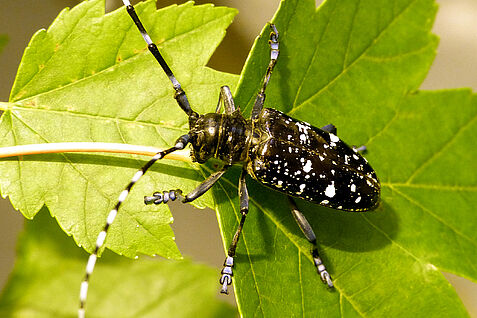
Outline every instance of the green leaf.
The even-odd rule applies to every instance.
[[[124,8],[104,15],[104,0],[90,0],[60,14],[47,31],[41,30],[35,34],[25,52],[11,94],[10,103],[2,105],[5,111],[0,122],[0,145],[5,146],[36,143],[78,141],[115,142],[163,147],[170,147],[180,135],[186,133],[188,127],[187,116],[181,112],[174,99],[172,85],[148,50],[147,46]],[[0,163],[0,188],[3,196],[9,196],[12,204],[28,218],[33,218],[42,206],[46,205],[65,232],[88,251],[92,251],[98,234],[104,225],[109,210],[114,206],[119,194],[134,174],[150,158],[123,155],[55,154],[10,159]],[[234,85],[238,77],[208,69],[205,65],[224,35],[235,14],[235,10],[211,5],[193,6],[192,2],[157,11],[153,1],[138,4],[136,9],[151,36],[158,44],[169,64],[188,92],[189,100],[196,110],[202,113],[214,110],[220,85]],[[132,257],[141,253],[149,255],[157,254],[169,258],[180,258],[170,226],[172,216],[166,206],[144,206],[142,196],[151,194],[159,189],[175,189],[179,185],[191,190],[205,178],[197,164],[178,163],[164,160],[152,169],[131,192],[109,233],[106,245],[117,253]],[[198,207],[214,206],[209,193],[195,202]]]
[[[158,261],[148,260],[132,261],[106,252],[97,268],[91,282],[88,303],[88,317],[190,317],[198,313],[203,317],[234,317],[234,311],[232,307],[216,299],[216,270],[203,265],[195,265],[188,261]],[[26,223],[26,230],[20,238],[15,269],[11,275],[9,282],[0,299],[0,317],[74,317],[78,306],[79,288],[72,288],[72,282],[80,282],[87,254],[76,246],[59,230],[45,207],[36,218]],[[186,299],[188,306],[183,306]]]
[[[283,1],[273,21],[280,32],[280,58],[267,90],[266,106],[276,108],[319,127],[332,123],[337,126],[340,137],[351,144],[366,144],[369,150],[368,159],[382,181],[382,203],[375,212],[353,213],[331,210],[301,201],[299,205],[309,219],[317,235],[321,254],[337,287],[330,291],[322,284],[312,265],[310,245],[303,237],[288,209],[286,198],[249,181],[252,203],[239,247],[235,270],[235,287],[240,311],[246,316],[302,316],[313,317],[358,316],[394,317],[401,316],[467,316],[459,298],[438,270],[445,270],[477,281],[475,215],[477,177],[468,173],[477,170],[476,156],[477,110],[476,97],[468,90],[416,92],[435,55],[437,40],[430,32],[436,9],[434,2],[426,0],[380,1],[327,1],[315,11],[315,1]],[[267,43],[270,30],[266,27],[254,47],[242,74],[235,101],[249,113],[269,60]],[[229,198],[219,201],[221,227],[229,243],[240,216],[237,206],[236,176],[220,180],[222,188]]]

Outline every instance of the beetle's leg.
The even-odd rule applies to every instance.
[[[144,201],[146,205],[152,204],[156,204],[167,203],[169,200],[174,201],[177,199],[183,203],[191,202],[193,201],[208,191],[223,175],[230,166],[231,165],[225,165],[221,170],[216,172],[212,174],[205,180],[200,184],[193,190],[185,196],[182,195],[182,190],[179,189],[161,192],[156,192],[151,196],[145,196]]]
[[[294,201],[291,197],[288,197],[292,213],[297,223],[307,239],[312,245],[312,251],[311,251],[314,263],[321,278],[321,280],[331,288],[333,287],[333,283],[330,276],[325,267],[318,253],[316,241],[316,236],[311,226],[305,217],[298,209]]]
[[[247,169],[243,168],[239,181],[239,185],[238,192],[239,190],[240,207],[241,219],[237,229],[228,250],[226,258],[224,262],[224,267],[221,272],[220,284],[222,284],[221,293],[228,294],[228,287],[232,282],[234,259],[238,241],[243,228],[244,223],[248,212],[249,206],[249,198],[245,178],[247,174],[246,170]]]
[[[105,240],[112,223],[115,219],[120,207],[130,192],[132,188],[137,182],[155,162],[163,158],[168,154],[178,150],[183,150],[188,143],[191,136],[188,135],[184,135],[176,140],[175,146],[160,152],[159,152],[139,170],[135,174],[125,189],[121,193],[116,204],[113,209],[109,212],[106,223],[96,239],[96,245],[92,254],[90,254],[85,271],[85,275],[81,284],[80,293],[80,303],[78,311],[78,317],[85,317],[85,308],[89,283],[90,278],[93,272],[100,249],[104,246]]]
[[[222,86],[220,89],[219,98],[216,110],[215,112],[218,113],[220,112],[221,103],[223,102],[224,103],[225,113],[229,115],[230,114],[231,114],[235,111],[235,107],[233,97],[229,87],[227,86]]]
[[[194,112],[190,106],[187,96],[183,89],[164,59],[160,53],[156,45],[152,41],[150,37],[142,23],[136,13],[134,8],[131,4],[129,0],[122,0],[127,9],[127,11],[130,16],[140,32],[148,46],[149,50],[158,62],[172,83],[175,91],[174,97],[181,108],[188,116],[198,116],[196,112]]]
[[[262,110],[265,98],[265,91],[269,81],[276,62],[279,55],[279,43],[278,38],[279,34],[275,25],[270,23],[271,33],[269,42],[271,50],[271,55],[269,65],[267,69],[266,75],[264,77],[262,85],[260,91],[257,95],[253,108],[251,118],[256,119]]]
[[[356,146],[352,146],[352,149],[356,152],[358,152],[363,153],[367,151],[367,147],[364,145],[362,145],[358,147]]]
[[[337,134],[337,130],[335,126],[332,124],[328,124],[328,125],[321,127],[321,129],[329,133],[335,134],[335,135]]]

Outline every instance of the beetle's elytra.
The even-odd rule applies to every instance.
[[[286,194],[336,209],[348,211],[366,211],[374,208],[379,201],[380,187],[379,182],[374,171],[365,159],[355,150],[342,141],[334,134],[312,126],[308,123],[296,120],[275,109],[263,108],[256,119],[246,120],[237,109],[232,114],[207,114],[191,119],[189,135],[193,159],[201,163],[212,157],[222,160],[225,165],[242,164],[250,176],[268,187]],[[228,92],[227,88],[222,89]]]
[[[134,185],[151,166],[167,154],[185,148],[190,142],[192,160],[202,163],[213,157],[222,161],[224,165],[220,170],[212,174],[195,189],[183,196],[180,189],[154,193],[144,198],[146,204],[159,204],[178,199],[184,203],[193,201],[209,190],[231,165],[238,164],[242,166],[242,172],[239,180],[238,193],[240,200],[241,219],[227,253],[220,279],[222,293],[228,293],[228,287],[232,282],[235,252],[248,213],[249,199],[245,178],[247,174],[265,186],[288,195],[291,211],[300,228],[313,247],[311,252],[314,264],[323,282],[333,288],[333,283],[319,255],[316,243],[316,237],[310,224],[299,210],[292,197],[300,198],[331,208],[348,211],[365,211],[375,208],[379,202],[380,184],[374,171],[364,158],[359,154],[358,150],[347,145],[336,136],[336,129],[332,124],[318,129],[305,122],[294,119],[279,111],[269,108],[264,108],[265,92],[279,54],[278,29],[271,23],[270,46],[270,61],[260,89],[256,97],[251,117],[246,120],[235,106],[231,91],[226,85],[220,89],[219,102],[215,113],[199,115],[190,105],[185,92],[146,31],[129,0],[123,0],[128,12],[147,44],[149,49],[171,81],[175,91],[174,99],[189,118],[190,131],[177,139],[174,146],[158,153],[134,175],[127,187],[121,193],[116,204],[109,214],[105,226],[98,236],[94,252],[89,257],[84,279],[81,285],[79,317],[84,317],[88,283],[96,262],[98,252],[104,244],[108,231],[116,216],[121,205]],[[219,112],[223,105],[224,113]]]

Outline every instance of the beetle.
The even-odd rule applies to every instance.
[[[93,271],[99,251],[104,244],[108,231],[116,216],[121,205],[134,185],[154,163],[170,153],[183,149],[190,143],[192,160],[202,164],[211,158],[219,159],[223,164],[222,168],[208,177],[195,189],[184,195],[180,189],[158,192],[144,198],[145,204],[160,204],[178,200],[184,203],[192,202],[210,189],[232,165],[242,165],[238,189],[241,219],[228,250],[220,278],[221,293],[228,294],[228,287],[232,282],[235,253],[249,208],[249,198],[245,178],[247,174],[265,186],[287,195],[292,213],[300,228],[312,246],[311,252],[314,264],[323,282],[332,288],[333,283],[318,253],[316,237],[310,224],[297,207],[293,198],[300,198],[327,207],[339,210],[360,212],[375,209],[379,203],[380,184],[375,172],[359,152],[364,149],[349,146],[337,137],[335,128],[332,124],[318,128],[271,108],[264,108],[265,92],[279,55],[278,30],[274,24],[270,24],[270,61],[260,89],[256,97],[250,118],[246,119],[235,105],[231,90],[226,86],[221,87],[217,107],[215,113],[199,114],[192,109],[185,92],[148,34],[133,7],[128,0],[122,0],[128,12],[147,44],[149,50],[158,62],[171,82],[175,91],[174,97],[180,107],[188,117],[190,131],[177,139],[173,147],[159,152],[135,174],[128,185],[121,193],[116,204],[109,214],[103,230],[99,233],[94,251],[89,257],[80,292],[79,316],[83,318],[89,279]],[[224,112],[220,112],[223,106]]]

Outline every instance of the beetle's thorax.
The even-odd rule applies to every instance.
[[[200,115],[197,119],[190,122],[190,130],[189,134],[191,138],[190,142],[192,146],[191,156],[193,160],[202,163],[213,157],[223,161],[227,164],[233,164],[245,160],[248,152],[248,146],[251,133],[251,125],[241,114],[239,110],[237,110],[231,114],[225,114],[211,113]]]

